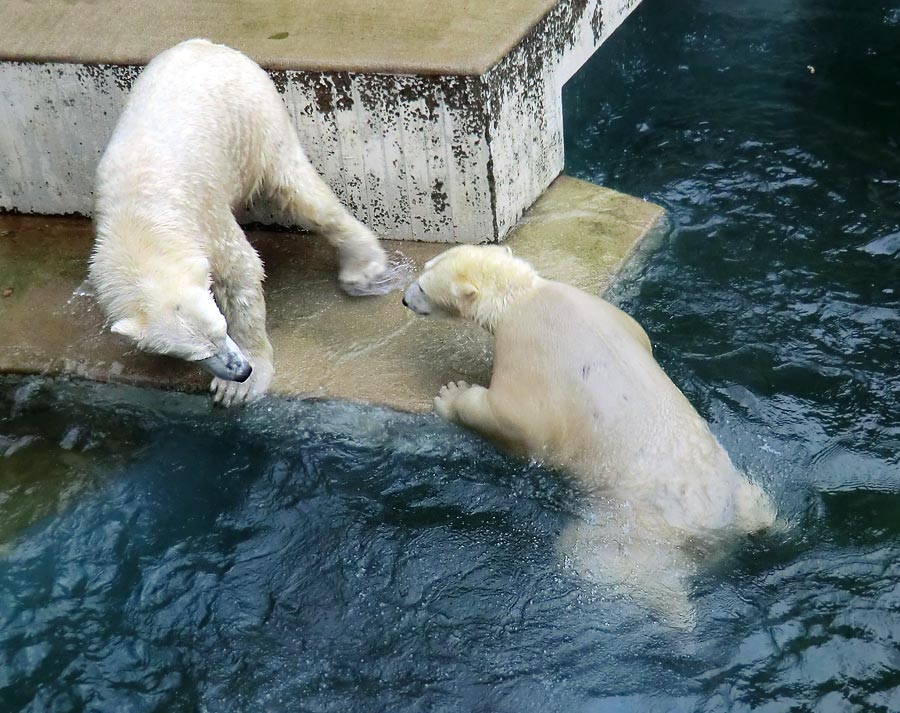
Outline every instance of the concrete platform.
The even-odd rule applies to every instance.
[[[41,214],[91,214],[94,170],[133,82],[150,57],[181,40],[198,35],[233,45],[270,70],[314,164],[354,213],[382,236],[405,240],[480,242],[500,240],[563,168],[561,87],[640,2],[636,0],[494,0],[489,2],[422,0],[205,0],[140,3],[124,0],[84,3],[67,0],[5,0],[0,25],[0,154],[8,162],[0,174],[0,209]],[[277,224],[282,218],[261,204],[248,219]]]
[[[435,0],[391,0],[387,2],[287,0],[244,0],[235,3],[218,0],[157,0],[151,3],[136,3],[132,0],[107,0],[102,3],[73,3],[69,0],[44,0],[40,3],[13,2],[4,13],[5,24],[0,27],[0,57],[8,60],[142,66],[159,52],[188,37],[203,36],[241,49],[269,69],[408,74],[434,74],[481,75],[496,63],[556,4],[555,0],[498,0],[482,3]],[[97,32],[102,27],[116,27],[116,32]]]
[[[476,327],[456,322],[417,318],[401,306],[399,293],[373,298],[348,298],[337,289],[335,257],[321,239],[303,234],[256,232],[250,235],[267,265],[266,299],[269,311],[268,328],[275,349],[276,371],[272,393],[362,400],[406,410],[428,410],[439,386],[454,378],[487,384],[491,362],[491,338]],[[196,391],[207,389],[208,377],[196,367],[173,359],[148,355],[132,350],[127,342],[103,330],[103,317],[91,297],[77,294],[85,279],[92,238],[91,222],[77,218],[53,218],[0,215],[0,372],[76,376],[102,381]],[[603,291],[634,247],[659,222],[663,211],[656,205],[566,177],[558,179],[518,225],[508,242],[517,254],[532,261],[545,276],[562,279],[594,293]],[[421,264],[446,246],[406,242],[386,244]]]

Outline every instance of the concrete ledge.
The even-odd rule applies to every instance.
[[[394,239],[476,243],[501,240],[563,168],[562,86],[638,4],[639,0],[502,0],[461,3],[418,0],[378,3],[351,0],[274,2],[222,0],[81,3],[64,0],[11,0],[4,6],[0,35],[0,153],[9,162],[0,175],[0,209],[26,213],[91,215],[95,168],[132,85],[150,56],[196,34],[226,43],[250,55],[270,71],[314,165],[353,213],[380,235]],[[285,218],[261,203],[247,219],[268,224],[281,224]]]
[[[320,239],[300,234],[257,232],[250,236],[267,265],[268,330],[275,349],[276,371],[272,393],[363,400],[405,410],[427,410],[437,389],[452,378],[487,384],[491,362],[490,338],[475,326],[417,318],[401,306],[399,293],[375,298],[350,299],[337,289],[335,257]],[[209,378],[197,368],[180,361],[139,353],[126,342],[103,330],[103,317],[91,297],[76,295],[85,278],[92,237],[90,221],[74,218],[48,218],[5,215],[0,218],[0,372],[76,376],[95,380],[194,391],[206,390]],[[634,247],[657,223],[664,212],[656,205],[570,178],[560,178],[532,208],[511,236],[509,244],[517,254],[530,260],[546,277],[562,279],[594,293],[602,292]],[[420,243],[387,243],[388,249],[399,250],[420,265],[445,247]]]
[[[0,59],[33,62],[55,62],[88,65],[143,65],[160,52],[186,38],[203,37],[241,49],[268,69],[428,75],[481,75],[500,60],[556,4],[558,0],[493,0],[489,2],[447,2],[443,0],[392,0],[380,3],[357,0],[224,0],[160,0],[141,4],[130,0],[105,0],[101,3],[74,3],[69,0],[12,0],[5,3],[3,23],[0,27]],[[97,28],[116,28],[102,33]]]

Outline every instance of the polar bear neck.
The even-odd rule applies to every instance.
[[[503,271],[503,279],[490,281],[487,285],[482,285],[473,305],[471,319],[490,333],[493,334],[502,318],[515,304],[535,291],[543,280],[526,262],[516,260],[516,270]]]
[[[110,319],[122,319],[148,308],[151,300],[160,297],[160,286],[164,286],[167,297],[171,297],[190,285],[204,286],[209,282],[208,263],[199,246],[192,241],[179,240],[178,228],[142,215],[136,211],[118,211],[98,216],[95,247],[91,260],[90,278],[98,298]]]

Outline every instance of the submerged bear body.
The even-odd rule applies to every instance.
[[[583,577],[621,587],[630,595],[654,608],[666,621],[679,626],[691,626],[694,615],[686,583],[696,564],[729,538],[763,529],[774,523],[774,507],[762,489],[737,470],[700,415],[654,360],[649,339],[638,323],[610,303],[565,284],[543,279],[525,262],[512,256],[506,248],[462,246],[449,250],[428,263],[416,283],[408,289],[404,301],[415,313],[468,318],[495,335],[494,364],[489,388],[457,382],[446,385],[434,402],[440,416],[476,431],[512,452],[543,462],[565,474],[585,495],[585,510],[563,533],[559,549]]]

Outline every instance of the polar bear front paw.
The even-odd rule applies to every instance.
[[[266,391],[271,383],[274,373],[274,365],[268,361],[256,361],[251,358],[252,371],[250,377],[244,382],[227,381],[216,377],[211,380],[210,388],[214,403],[227,407],[251,402],[261,397]]]
[[[438,395],[434,400],[435,411],[444,419],[451,422],[456,421],[457,413],[456,405],[457,399],[471,387],[466,381],[459,381],[455,382],[450,382],[441,388]]]

